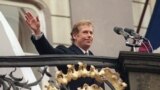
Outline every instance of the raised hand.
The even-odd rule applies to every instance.
[[[39,18],[37,16],[36,18],[34,17],[33,16],[30,12],[27,12],[25,15],[27,25],[28,24],[35,34],[35,35],[39,35],[41,33],[40,29],[40,25]]]

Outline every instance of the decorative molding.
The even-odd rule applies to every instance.
[[[67,65],[68,69],[68,71],[65,75],[62,71],[57,71],[56,74],[56,82],[57,82],[59,87],[65,86],[67,88],[66,85],[70,82],[77,80],[79,78],[83,78],[88,77],[94,79],[98,82],[101,83],[105,83],[110,86],[111,89],[114,90],[124,90],[127,85],[128,84],[124,83],[120,77],[119,73],[118,73],[113,69],[106,67],[107,68],[103,68],[99,71],[92,65],[90,66],[90,70],[87,70],[87,64],[80,62],[78,62],[78,70],[76,70],[74,65],[69,64]],[[94,84],[90,86],[88,84],[84,84],[82,87],[78,87],[77,90],[102,90],[104,89],[96,84]],[[47,90],[60,90],[50,83],[47,87],[46,85]],[[68,90],[69,90],[69,89],[65,89]]]

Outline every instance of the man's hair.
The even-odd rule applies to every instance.
[[[92,22],[89,20],[81,20],[75,24],[74,25],[71,32],[71,39],[73,44],[74,40],[73,36],[74,34],[78,34],[79,32],[79,27],[82,26],[86,25],[89,26],[93,26]]]

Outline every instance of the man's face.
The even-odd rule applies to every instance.
[[[74,43],[81,48],[85,50],[88,50],[92,43],[93,39],[93,27],[90,25],[82,25],[84,26],[80,26],[78,27],[79,31],[78,33],[73,35],[74,41],[75,39]]]

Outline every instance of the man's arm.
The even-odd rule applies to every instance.
[[[42,33],[41,39],[40,37],[37,41],[35,38],[36,37],[32,35],[31,39],[36,48],[40,55],[47,54],[64,54],[64,53],[61,49],[55,48],[53,48],[43,34]]]
[[[25,14],[26,22],[31,29],[31,30],[33,33],[32,37],[31,38],[32,41],[36,48],[39,53],[39,54],[43,55],[41,54],[62,54],[65,53],[61,50],[56,48],[53,48],[45,37],[43,33],[41,32],[40,27],[40,23],[38,17],[34,18],[36,17],[32,17],[34,16],[29,12],[28,12]]]

